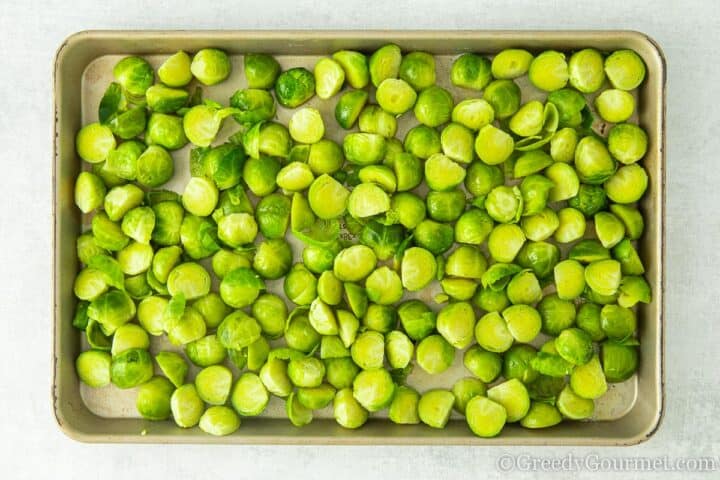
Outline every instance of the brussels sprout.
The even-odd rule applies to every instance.
[[[560,257],[560,252],[556,245],[544,242],[530,242],[525,244],[518,254],[517,259],[517,263],[523,267],[531,269],[539,279],[544,279],[550,276]]]
[[[426,214],[426,210],[425,203],[415,194],[407,192],[403,192],[392,196],[391,201],[391,207],[387,214],[389,219],[391,217],[408,229],[413,229],[419,225],[425,218]]]
[[[630,308],[639,302],[646,303],[650,303],[652,298],[651,289],[646,280],[640,276],[625,276],[621,281],[619,292],[618,303],[621,307]]]
[[[282,105],[288,108],[294,108],[304,103],[314,96],[316,87],[314,77],[312,73],[306,69],[301,67],[296,67],[283,72],[279,76],[275,84],[275,92],[278,102]]]
[[[502,224],[495,227],[491,232],[488,238],[488,249],[491,256],[495,261],[508,263],[513,261],[525,242],[526,238],[521,228],[513,224]]]
[[[413,247],[406,250],[403,255],[401,267],[402,283],[403,287],[410,291],[417,291],[422,289],[430,283],[435,277],[437,266],[435,259],[432,253],[424,248]]]
[[[471,399],[477,396],[484,396],[486,392],[486,385],[476,378],[468,377],[458,379],[453,386],[452,391],[455,398],[454,405],[454,409],[459,413],[464,415],[466,410],[466,406]]]
[[[387,211],[390,207],[390,200],[388,196],[380,187],[375,184],[369,183],[363,183],[355,187],[350,194],[348,198],[347,205],[348,213],[356,218],[363,218],[373,216]],[[327,202],[327,197],[323,197],[323,201]]]
[[[633,95],[623,90],[615,89],[609,89],[602,92],[595,100],[595,108],[602,119],[608,122],[615,123],[623,122],[629,119],[635,111],[635,101]]]
[[[496,119],[504,119],[510,117],[519,109],[521,100],[521,91],[517,84],[510,80],[494,80],[485,87],[483,95],[483,99],[489,103],[493,108]]]
[[[111,378],[111,357],[109,353],[97,350],[89,350],[81,353],[77,358],[75,362],[75,366],[78,376],[82,382],[91,387],[96,388],[104,387],[110,384]]]
[[[570,250],[569,257],[571,259],[576,260],[582,263],[590,263],[596,261],[610,258],[609,250],[601,245],[599,241],[592,239],[586,239],[579,242]]]
[[[167,287],[171,297],[179,293],[183,293],[186,299],[190,300],[198,298],[208,294],[210,289],[211,281],[209,274],[201,265],[192,262],[188,262],[179,265],[172,269],[168,276]]]
[[[449,277],[445,277],[440,280],[441,287],[445,295],[454,300],[463,301],[470,300],[475,293],[478,287],[478,283],[475,281],[470,279]],[[448,300],[446,299],[438,302],[436,295],[436,303],[441,303]]]
[[[550,154],[553,160],[557,162],[570,163],[574,160],[576,147],[578,142],[578,135],[576,130],[572,128],[566,127],[559,130],[553,135],[550,141]]]
[[[183,247],[188,256],[193,259],[200,259],[208,257],[220,250],[220,246],[218,242],[218,229],[214,222],[207,218],[199,217],[192,215],[186,215],[183,220],[180,235],[180,239]],[[234,215],[247,215],[245,214],[234,214],[223,218],[223,227],[222,231],[226,241],[230,242],[233,235],[238,235],[233,229],[235,228],[233,221],[238,219]]]
[[[481,161],[488,165],[496,165],[502,163],[509,158],[513,151],[514,147],[514,141],[510,135],[498,128],[492,125],[485,125],[479,132],[475,142],[475,151]]]
[[[362,319],[363,326],[368,329],[383,333],[387,333],[394,329],[397,323],[397,315],[395,309],[389,306],[374,303],[370,303]]]
[[[397,122],[395,117],[381,108],[375,105],[369,105],[364,108],[359,117],[358,125],[361,132],[378,134],[387,138],[394,137],[397,130]]]
[[[156,376],[151,379],[139,387],[136,402],[136,407],[138,412],[144,418],[150,420],[165,420],[170,417],[171,411],[171,396],[175,389],[172,383],[164,377]]]
[[[172,201],[165,201],[157,204],[152,207],[155,214],[155,227],[152,233],[152,240],[160,245],[168,246],[180,243],[180,235],[184,212],[183,207],[176,202]]]
[[[523,208],[523,198],[520,190],[516,187],[510,187],[502,185],[494,188],[488,195],[485,201],[485,208],[490,216],[496,221],[500,223],[513,223],[519,221]]]
[[[347,129],[352,128],[359,117],[364,108],[368,98],[368,93],[363,90],[352,90],[343,94],[338,101],[335,110],[335,117],[338,123],[342,128]]]
[[[631,164],[619,168],[605,183],[605,189],[609,198],[614,202],[621,204],[627,204],[636,202],[643,196],[648,186],[648,176],[646,171],[640,166],[636,164]]]
[[[569,328],[562,331],[557,338],[555,342],[555,346],[559,355],[568,362],[577,365],[583,365],[591,359],[593,354],[592,339],[585,331],[578,328]]]
[[[507,330],[517,342],[528,343],[534,340],[541,329],[541,317],[537,310],[527,305],[520,304],[507,307],[502,312],[502,317],[505,321],[507,326]]]
[[[478,343],[482,348],[491,352],[501,353],[509,349],[513,342],[513,337],[508,328],[505,320],[496,312],[490,312],[480,318],[475,327],[475,336]]]
[[[200,398],[193,384],[180,385],[172,394],[170,400],[170,407],[173,418],[177,425],[182,428],[189,428],[198,424],[204,411],[205,407],[203,400]]]
[[[294,112],[289,121],[288,126],[290,136],[297,142],[310,144],[315,143],[321,139],[325,133],[325,129],[321,114],[317,109],[306,107]]]
[[[585,234],[586,224],[585,218],[581,212],[573,208],[570,207],[562,209],[558,212],[559,226],[555,232],[554,235],[555,240],[560,243],[569,243],[579,239]]]
[[[106,194],[104,201],[104,208],[107,215],[111,221],[119,221],[130,210],[140,205],[144,198],[144,192],[139,188],[132,184],[125,185],[114,187]]]
[[[319,299],[330,305],[339,305],[342,299],[343,289],[343,284],[335,276],[331,270],[322,272],[320,276],[317,287]]]
[[[147,280],[148,274],[147,272],[144,274],[140,274],[133,276],[127,277],[124,282],[124,286],[128,294],[134,299],[141,299],[153,294],[154,291]]]
[[[360,405],[371,412],[378,411],[388,406],[392,400],[395,390],[395,386],[389,373],[385,370],[381,368],[360,371],[353,381],[353,395]]]
[[[222,321],[232,310],[225,304],[217,293],[212,292],[196,300],[192,305],[203,317],[208,328],[216,328]]]
[[[492,78],[491,73],[491,62],[484,57],[471,53],[466,53],[455,59],[451,68],[450,77],[453,84],[460,87],[476,90],[481,90],[489,83]]]
[[[110,378],[112,383],[119,388],[126,389],[140,385],[151,379],[153,375],[153,371],[152,358],[147,350],[134,348],[126,350],[112,358],[110,369]]]
[[[583,110],[586,109],[586,100],[581,94],[574,90],[565,88],[550,93],[547,98],[548,102],[554,105],[557,108],[559,125],[565,127],[579,127],[583,120]]]
[[[497,311],[501,311],[510,303],[503,289],[498,291],[488,288],[481,288],[473,298],[473,302],[481,309],[487,312]]]
[[[106,174],[112,174],[120,179],[131,180],[135,180],[138,173],[138,159],[147,147],[142,142],[135,140],[131,140],[122,143],[109,153],[103,168]],[[144,165],[145,174],[148,166]]]
[[[88,213],[98,208],[103,205],[103,201],[106,193],[106,188],[101,178],[90,172],[83,171],[79,174],[76,181],[74,195],[75,199],[75,203],[83,213]]]
[[[342,281],[349,282],[359,281],[365,278],[375,267],[377,259],[375,254],[372,249],[364,245],[354,245],[339,252],[335,258],[333,271],[337,278]]]
[[[471,163],[467,170],[464,184],[468,192],[477,197],[485,196],[494,188],[504,184],[504,175],[500,167],[487,165],[484,163],[475,161]]]
[[[337,310],[336,315],[338,323],[339,336],[345,348],[349,348],[355,341],[360,325],[358,318],[354,315],[364,315],[367,308],[367,298],[363,296],[364,307],[360,309],[356,308],[358,306],[354,302],[360,295],[355,296],[349,295],[348,286],[353,284],[345,283],[344,287],[346,295],[346,300],[355,314],[343,310]]]
[[[261,277],[272,280],[281,278],[287,274],[291,267],[292,261],[292,253],[290,245],[282,238],[270,239],[264,241],[259,244],[253,260],[253,269],[260,274]]]
[[[554,279],[558,296],[564,300],[572,300],[580,296],[584,290],[585,286],[584,271],[584,267],[576,260],[568,259],[556,264],[553,271],[554,275]]]
[[[542,331],[547,334],[555,336],[560,334],[564,330],[570,327],[574,324],[576,316],[576,310],[572,301],[562,299],[556,294],[551,294],[543,298],[538,305],[538,310],[542,319]]]
[[[592,399],[600,398],[607,390],[607,386],[604,374],[598,356],[594,355],[590,361],[583,365],[576,366],[573,370],[570,376],[570,386],[575,394],[583,398]]]
[[[316,292],[317,280],[309,270],[303,264],[295,264],[285,278],[284,283],[284,291],[289,300],[298,305],[309,305],[316,296]]]
[[[638,54],[631,50],[618,50],[609,55],[605,60],[604,68],[607,76],[613,86],[618,89],[627,90],[632,90],[636,88],[641,84],[645,77],[646,69],[643,61]]]
[[[343,428],[353,429],[361,427],[367,420],[368,416],[368,412],[354,396],[354,392],[349,388],[343,388],[336,393],[333,403],[334,418]]]
[[[430,156],[425,163],[425,176],[427,183],[431,190],[440,191],[449,190],[461,184],[465,178],[466,172],[463,167],[446,156],[440,153],[437,153]]]
[[[595,215],[602,210],[607,206],[607,197],[603,188],[597,185],[591,185],[581,184],[577,195],[569,200],[568,205],[582,212],[585,216],[589,217]]]
[[[188,371],[188,365],[180,354],[174,352],[162,351],[156,355],[155,359],[162,373],[179,389],[181,388],[185,381],[185,378]]]
[[[200,49],[194,56],[190,68],[194,77],[203,84],[209,86],[220,83],[229,77],[232,69],[232,65],[227,54],[221,50],[213,48]]]
[[[256,53],[249,53],[244,56],[244,70],[249,88],[264,89],[269,89],[273,87],[280,72],[280,64],[271,56],[266,54]]]
[[[418,121],[422,124],[431,127],[436,127],[448,122],[450,119],[452,111],[454,105],[452,95],[446,90],[438,86],[431,86],[421,92],[418,96],[413,109],[415,115]]]
[[[97,247],[108,250],[117,251],[125,247],[130,240],[122,231],[120,226],[108,218],[108,215],[103,212],[95,214],[92,221],[92,233]]]
[[[513,176],[516,178],[531,176],[543,170],[547,167],[553,164],[552,158],[546,153],[540,150],[533,150],[522,154],[515,160],[513,170]]]
[[[476,321],[472,306],[466,302],[456,302],[445,307],[437,314],[437,330],[449,344],[458,349],[463,349],[470,345],[474,336],[474,329]]]
[[[148,106],[152,111],[163,113],[173,113],[185,106],[189,98],[188,92],[184,89],[170,88],[163,85],[156,84],[147,89],[146,98]]]
[[[369,82],[369,74],[366,56],[361,53],[354,51],[342,50],[333,54],[332,58],[339,63],[345,72],[345,76],[347,81],[353,88],[360,89],[365,87]]]
[[[76,150],[79,156],[88,163],[98,163],[106,160],[110,154],[116,147],[116,141],[110,128],[98,123],[92,123],[81,128],[76,137]]]
[[[441,142],[441,137],[436,129],[423,125],[417,125],[409,130],[406,135],[404,141],[405,150],[419,158],[426,159],[432,155],[441,152],[442,147]]]
[[[631,309],[622,307],[617,305],[606,305],[602,307],[600,315],[601,328],[609,339],[623,340],[632,335],[635,331],[637,322],[635,314]]]
[[[315,89],[318,97],[325,100],[330,98],[340,91],[345,80],[345,72],[342,67],[337,61],[330,58],[321,58],[315,65],[314,69]]]
[[[370,79],[376,88],[386,79],[393,79],[398,77],[402,56],[400,48],[396,45],[392,44],[388,44],[381,47],[373,53],[369,59],[368,63]]]
[[[251,262],[246,256],[224,249],[220,249],[213,255],[212,262],[212,269],[216,276],[220,279],[224,278],[229,272],[237,268],[244,267],[251,267]]]
[[[242,169],[245,159],[245,155],[241,145],[226,144],[212,148],[203,155],[202,159],[204,174],[215,183],[219,190],[225,190],[233,187],[239,184],[242,176]]]
[[[385,354],[391,367],[397,369],[401,369],[406,368],[412,359],[414,352],[414,346],[411,340],[402,331],[394,330],[385,335]],[[365,332],[364,334],[373,332]]]
[[[531,359],[530,364],[532,368],[544,376],[563,379],[573,371],[573,364],[569,363],[555,352],[552,353],[544,351],[546,345],[544,345],[540,352],[537,353],[535,357]],[[554,345],[554,341],[550,342]]]
[[[399,386],[395,389],[395,393],[392,402],[389,407],[388,416],[393,423],[407,425],[416,424],[420,423],[420,419],[418,415],[418,405],[420,396],[416,390],[406,386]]]
[[[566,200],[576,196],[578,193],[580,186],[578,175],[575,170],[570,165],[563,163],[557,162],[547,168],[544,173],[546,177],[553,181],[555,185],[553,189],[550,190],[549,199],[552,202]]]
[[[335,255],[337,250],[333,248],[327,248],[309,245],[304,248],[302,253],[303,263],[311,272],[318,274],[324,271],[332,269]]]
[[[504,426],[507,418],[507,413],[504,407],[500,404],[483,396],[477,396],[468,401],[465,411],[466,420],[471,431],[479,437],[490,438],[498,435]]]
[[[537,352],[531,345],[519,344],[514,345],[505,353],[503,363],[503,375],[507,380],[516,379],[527,385],[535,381],[539,376],[538,372],[533,369],[531,365],[531,361],[535,356]]]
[[[124,215],[121,226],[122,232],[129,237],[137,242],[144,244],[149,244],[153,230],[155,226],[155,212],[149,207],[137,207],[130,210]]]
[[[429,307],[419,300],[414,299],[401,304],[397,310],[398,315],[403,328],[410,338],[416,341],[422,340],[426,337],[435,329],[436,323],[436,315]]]
[[[453,122],[460,124],[474,131],[478,130],[494,121],[495,116],[493,108],[490,103],[483,99],[465,99],[456,104],[453,109],[451,117]]]
[[[129,96],[136,98],[143,96],[148,88],[152,85],[154,78],[154,73],[152,68],[146,60],[136,56],[130,56],[122,59],[113,67],[113,75],[115,79]]]
[[[556,425],[562,421],[561,415],[557,408],[549,403],[539,402],[532,402],[532,403],[528,412],[524,418],[520,422],[523,427],[531,429],[547,428]]]
[[[249,372],[241,375],[233,387],[230,399],[231,404],[236,412],[245,417],[250,416],[256,416],[262,413],[270,399],[268,391],[258,375]]]
[[[519,421],[527,414],[530,407],[530,400],[528,392],[525,386],[517,379],[510,379],[487,390],[487,398],[503,406],[507,414],[506,422],[512,422]]]
[[[621,278],[621,264],[615,260],[598,260],[590,263],[585,270],[585,279],[587,286],[600,295],[614,295],[617,291],[619,287]]]
[[[455,224],[455,240],[460,243],[479,245],[485,241],[492,230],[494,225],[492,218],[483,210],[472,208],[461,215]]]
[[[602,343],[601,351],[603,370],[604,375],[608,382],[614,383],[623,382],[632,376],[637,371],[639,357],[636,345],[626,345],[610,341],[606,341]]]
[[[441,144],[443,152],[446,156],[458,162],[467,164],[471,163],[474,157],[474,133],[468,128],[458,123],[450,123],[442,130],[441,137]]]
[[[397,180],[391,168],[384,165],[368,165],[360,169],[358,173],[358,177],[361,183],[375,183],[388,193],[391,193],[395,191],[397,186]],[[406,155],[411,157],[414,159],[410,154],[403,154],[401,155]],[[415,158],[418,167],[419,169],[419,162]]]
[[[580,420],[588,418],[592,416],[594,412],[594,401],[580,397],[574,393],[570,386],[565,386],[558,396],[556,405],[561,414],[565,417],[574,420]]]
[[[192,80],[191,63],[190,56],[185,52],[181,50],[167,58],[158,69],[157,74],[162,83],[170,87],[182,87],[187,85]]]
[[[232,434],[239,428],[241,421],[239,416],[231,408],[224,406],[211,406],[201,415],[199,422],[199,426],[202,431],[209,434],[217,436],[223,436]]]
[[[533,59],[533,55],[526,50],[518,49],[505,49],[499,53],[493,58],[491,68],[492,76],[497,79],[513,79],[523,76],[528,70]]]
[[[371,301],[383,305],[388,305],[397,302],[402,297],[403,291],[403,287],[400,278],[395,271],[391,270],[386,265],[375,270],[367,277],[365,285],[368,297]]]
[[[543,123],[543,114],[544,108],[542,103],[536,100],[533,100],[521,106],[511,118],[508,125],[511,131],[517,135],[523,137],[529,137],[539,134],[542,129]]]
[[[429,192],[426,198],[427,206],[427,211],[430,217],[434,220],[444,222],[451,222],[457,220],[463,212],[465,208],[465,193],[459,189],[448,191],[433,191]]]
[[[259,295],[260,291],[265,289],[264,281],[255,272],[248,268],[241,267],[230,272],[222,279],[220,286],[220,295],[225,303],[234,308],[240,308],[251,305]]]
[[[548,376],[550,375],[539,374],[537,379],[533,382],[527,385],[530,397],[533,400],[541,402],[546,401],[555,401],[566,384],[565,376],[556,377]]]
[[[382,333],[374,331],[366,331],[359,335],[351,347],[351,356],[356,365],[365,370],[378,368],[382,368],[385,352],[385,341]]]
[[[569,78],[568,65],[565,59],[565,55],[556,51],[548,50],[535,57],[529,67],[528,75],[531,83],[540,90],[550,92],[564,88],[567,83]]]
[[[124,292],[119,290],[110,290],[93,297],[87,311],[88,317],[101,325],[103,332],[107,335],[111,335],[121,326],[125,324],[135,316],[136,312],[136,308],[134,303],[130,297]]]
[[[405,80],[393,78],[387,78],[380,83],[376,92],[376,99],[381,108],[388,113],[395,115],[400,115],[408,111],[415,105],[418,98],[417,94],[411,85],[408,84]]]
[[[321,340],[320,349],[320,358],[323,360],[337,358],[351,357],[350,349],[345,346],[342,338],[338,335],[333,335],[331,336],[323,336]],[[343,312],[343,314],[353,315],[348,312]]]
[[[466,351],[463,360],[465,368],[478,378],[485,383],[492,383],[501,373],[503,361],[501,356],[497,353],[484,350],[479,345],[475,345]]]
[[[73,317],[72,324],[77,330],[85,331],[88,325],[90,319],[87,314],[87,310],[89,306],[90,302],[82,300],[77,303]]]
[[[453,252],[449,256],[445,265],[445,273],[451,276],[463,278],[475,279],[479,280],[485,272],[487,268],[487,260],[479,249],[468,245],[464,245],[459,247]]]
[[[551,191],[555,186],[554,182],[541,175],[534,174],[524,178],[520,186],[520,190],[523,201],[523,216],[531,216],[540,214],[546,209],[546,205]]]
[[[516,304],[532,304],[538,301],[542,298],[542,290],[536,276],[533,272],[525,270],[520,272],[513,277],[508,284],[507,289],[507,296],[511,303]]]
[[[335,218],[343,214],[348,204],[348,200],[352,195],[344,186],[332,177],[325,173],[314,180],[310,187],[308,194],[309,205],[317,216],[322,219],[330,219]]]
[[[415,90],[419,91],[429,87],[435,84],[436,77],[434,57],[430,54],[425,52],[411,52],[402,58],[399,68],[398,74],[400,78],[412,86]]]
[[[153,255],[152,247],[148,245],[135,242],[131,242],[117,253],[117,260],[123,273],[130,276],[137,275],[146,271],[151,266]]]
[[[287,308],[283,300],[275,294],[268,293],[259,296],[252,305],[252,314],[261,328],[263,334],[272,339],[281,336],[285,329],[285,321],[287,317]]]
[[[362,166],[380,163],[385,153],[385,138],[380,135],[371,133],[352,133],[345,136],[343,142],[343,148],[344,154],[348,161],[353,164]]]
[[[183,128],[186,138],[195,145],[201,147],[207,147],[213,142],[219,131],[225,118],[234,114],[242,113],[241,111],[231,107],[223,108],[219,108],[219,106],[208,104],[202,104],[191,107],[183,117]]]
[[[435,334],[426,337],[417,345],[416,352],[416,362],[424,371],[430,374],[438,374],[443,372],[449,368],[452,364],[454,359],[455,353],[453,346],[449,343],[440,335]]]
[[[577,310],[576,322],[578,327],[587,333],[593,341],[602,341],[606,336],[601,326],[601,308],[599,305],[592,303],[585,303]]]
[[[621,123],[613,126],[610,130],[608,137],[608,149],[612,156],[620,162],[627,165],[637,162],[644,156],[647,151],[648,139],[647,135],[642,128],[634,124],[626,123]]]
[[[188,142],[188,138],[183,127],[183,118],[178,116],[155,112],[150,115],[147,124],[147,130],[145,134],[145,142],[149,145],[156,145],[171,150],[176,150],[185,146]]]
[[[614,215],[609,212],[598,212],[594,217],[594,222],[596,234],[604,248],[611,248],[620,242],[625,237],[625,231],[623,223]]]
[[[279,162],[275,158],[271,157],[262,156],[259,158],[254,158],[248,159],[245,163],[243,171],[243,178],[251,192],[260,198],[268,195],[275,191],[276,187],[276,176],[281,167]]]
[[[272,96],[268,91],[260,89],[249,88],[236,91],[230,99],[230,106],[239,111],[233,114],[233,117],[238,123],[246,125],[252,125],[259,122],[271,120],[275,116],[276,108],[274,100]]]
[[[603,67],[603,57],[597,50],[588,48],[574,53],[570,58],[568,67],[569,81],[572,86],[581,92],[586,93],[592,93],[598,90],[604,82],[605,78],[605,73]]]
[[[440,389],[434,389],[426,392],[422,395],[418,403],[418,415],[421,421],[427,425],[434,428],[444,428],[448,421],[455,402],[455,396],[451,391]]]

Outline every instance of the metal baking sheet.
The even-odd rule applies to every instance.
[[[427,444],[555,444],[616,445],[637,443],[649,437],[657,428],[662,414],[662,305],[663,269],[665,68],[662,53],[655,43],[643,34],[625,31],[570,31],[356,32],[294,32],[282,31],[162,32],[82,32],[71,37],[58,49],[55,72],[54,255],[54,369],[53,398],[55,415],[61,430],[80,441],[100,442]],[[75,302],[71,287],[78,268],[74,239],[88,224],[87,219],[73,205],[74,178],[83,166],[74,151],[74,135],[81,125],[96,120],[98,102],[112,77],[112,66],[125,55],[140,54],[156,67],[170,54],[180,49],[191,51],[212,45],[230,52],[234,71],[228,80],[205,91],[207,97],[225,104],[234,91],[245,86],[241,54],[248,52],[272,52],[283,67],[304,66],[311,70],[318,58],[342,48],[370,51],[387,42],[397,43],[404,50],[426,50],[436,55],[438,83],[450,90],[456,100],[469,94],[449,84],[449,68],[455,56],[469,50],[490,55],[504,48],[521,47],[533,50],[554,49],[569,51],[590,46],[606,51],[630,47],[642,56],[648,68],[647,79],[637,92],[638,107],[635,119],[649,132],[649,152],[643,161],[650,178],[650,187],[641,205],[647,224],[640,248],[654,296],[652,304],[640,308],[641,365],[638,374],[624,383],[610,385],[609,392],[597,402],[595,417],[589,422],[566,422],[550,429],[531,431],[509,424],[498,438],[482,439],[473,436],[460,415],[454,414],[444,431],[422,426],[399,426],[388,421],[380,411],[362,428],[353,432],[339,427],[332,418],[332,407],[316,412],[313,424],[297,429],[286,419],[283,400],[274,397],[261,417],[243,419],[242,427],[232,436],[215,438],[196,429],[182,430],[171,422],[150,422],[139,418],[134,406],[135,389],[123,391],[112,386],[94,390],[80,383],[74,371],[74,358],[85,347],[82,336],[70,325]],[[444,375],[431,376],[416,368],[407,381],[421,392],[430,388],[450,388],[456,379],[468,375],[462,364],[462,352],[457,352],[456,361]],[[307,104],[318,108],[324,116],[327,137],[340,142],[345,133],[333,119],[336,96],[325,102],[315,97]],[[167,187],[180,192],[188,179],[188,147],[174,153],[176,174]],[[519,80],[524,102],[545,96],[524,78]],[[405,115],[398,123],[398,139],[416,122]],[[216,140],[221,141],[239,128],[229,119]],[[438,309],[431,298],[440,286],[422,291],[423,301]],[[269,291],[283,295],[281,281],[267,282]],[[277,119],[286,124],[292,110],[278,108]],[[153,339],[151,350],[174,348],[160,339]],[[296,262],[300,256],[302,245],[296,241],[293,246]]]

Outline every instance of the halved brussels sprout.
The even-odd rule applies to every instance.
[[[402,278],[402,283],[405,288],[410,291],[417,291],[422,289],[430,283],[435,277],[437,266],[435,259],[432,253],[424,248],[413,247],[408,249],[404,252],[401,266]]]
[[[145,142],[149,145],[156,145],[171,150],[176,150],[182,148],[189,142],[183,126],[183,117],[155,112],[150,115],[147,124],[147,129],[145,135]]]
[[[558,212],[559,226],[555,232],[554,235],[555,240],[560,243],[570,243],[583,237],[585,233],[586,223],[584,215],[579,211],[573,208],[568,207],[562,209]]]
[[[475,152],[483,163],[490,165],[496,165],[502,163],[509,158],[514,149],[514,142],[512,137],[501,129],[490,124],[483,127],[479,132],[475,142]]]
[[[511,422],[519,421],[528,413],[530,406],[530,398],[526,387],[517,379],[510,379],[487,390],[487,398],[503,406],[507,414],[506,421]]]
[[[410,110],[415,105],[418,98],[417,94],[413,88],[405,80],[394,78],[387,78],[380,83],[376,92],[376,99],[381,108],[389,113],[396,115],[400,115]]]
[[[574,160],[576,147],[578,142],[578,135],[576,130],[572,128],[567,127],[559,130],[553,135],[550,141],[550,156],[557,162],[570,163]]]
[[[514,224],[502,224],[496,226],[491,232],[488,238],[488,249],[491,256],[495,261],[500,262],[508,263],[513,261],[525,242],[526,238],[521,228]]]
[[[614,202],[621,204],[627,204],[636,202],[643,196],[648,186],[648,176],[644,168],[637,164],[621,166],[604,184],[608,197]]]
[[[209,434],[217,436],[222,436],[229,435],[235,432],[240,426],[241,421],[239,416],[229,407],[216,405],[207,408],[200,418],[199,422],[199,426],[202,431]]]
[[[347,129],[352,128],[363,110],[368,99],[368,93],[363,90],[352,90],[344,93],[339,99],[335,109],[335,117],[338,123],[342,128]]]
[[[232,69],[232,65],[227,54],[221,50],[213,48],[206,48],[198,51],[193,57],[190,69],[194,77],[198,79],[203,84],[209,86],[217,84],[228,78]]]
[[[442,309],[437,316],[437,330],[449,344],[458,349],[463,349],[469,346],[474,338],[474,330],[476,321],[474,312],[472,306],[466,302],[456,302],[450,304]]]
[[[380,163],[384,157],[386,145],[384,137],[380,135],[371,133],[352,133],[345,136],[343,140],[343,149],[346,159],[353,164],[362,166]]]
[[[635,111],[635,99],[631,94],[623,90],[615,89],[609,89],[602,92],[595,100],[595,108],[602,119],[608,122],[615,123],[623,122],[629,119]]]
[[[406,386],[397,386],[393,399],[388,412],[388,416],[392,423],[409,425],[412,424],[418,424],[420,421],[418,414],[418,404],[420,396],[416,390]]]
[[[103,206],[109,219],[115,222],[121,220],[124,215],[130,210],[140,205],[144,199],[144,192],[138,187],[133,184],[128,184],[114,187],[110,190],[105,197]]]
[[[83,213],[88,213],[98,208],[103,205],[103,201],[106,193],[106,188],[101,178],[90,172],[84,171],[79,174],[76,180],[74,193],[75,203]]]
[[[306,107],[294,112],[289,121],[288,126],[290,136],[297,142],[309,144],[315,143],[323,137],[325,132],[325,128],[321,114],[317,109]]]
[[[632,90],[638,87],[645,78],[646,70],[644,63],[640,56],[635,52],[631,50],[617,50],[607,57],[605,60],[604,68],[608,78],[613,86],[618,89],[627,90]]]
[[[456,104],[452,112],[452,121],[462,125],[474,131],[480,130],[483,127],[493,122],[495,118],[495,114],[493,108],[488,101],[478,98],[476,99],[465,99]]]
[[[328,99],[338,93],[342,87],[345,80],[345,72],[342,67],[337,61],[330,58],[321,58],[316,64],[314,68],[315,88],[318,97],[322,99]]]
[[[491,68],[492,76],[497,79],[512,79],[520,77],[526,74],[533,59],[533,55],[528,51],[521,49],[505,49],[499,53],[493,58]]]
[[[634,374],[638,367],[639,355],[636,345],[626,345],[609,341],[602,343],[601,353],[604,376],[608,382],[615,383],[621,382],[626,380]]]
[[[77,358],[75,362],[76,371],[81,381],[87,385],[94,388],[100,388],[109,385],[111,380],[111,357],[109,353],[97,350],[89,350],[81,353]]]
[[[410,338],[416,341],[422,340],[430,334],[435,329],[436,323],[436,314],[420,300],[414,299],[405,302],[400,305],[397,310],[399,318],[403,328]]]
[[[225,303],[234,308],[240,308],[251,305],[259,295],[260,291],[264,290],[265,286],[263,280],[252,270],[248,268],[242,267],[229,272],[222,280],[220,286],[220,295]]]
[[[602,260],[594,261],[585,268],[585,280],[587,284],[592,290],[601,295],[614,295],[617,291],[620,285],[621,277],[621,265],[617,260]]]
[[[545,91],[550,92],[564,88],[567,83],[569,78],[568,65],[565,59],[565,55],[556,51],[548,50],[535,57],[529,67],[528,75],[531,83],[536,87]]]
[[[126,389],[140,385],[151,379],[153,375],[153,369],[152,358],[148,351],[144,349],[133,348],[126,350],[112,358],[110,368],[110,378],[112,383],[119,388]]]
[[[605,80],[604,61],[602,54],[594,49],[588,48],[576,52],[571,56],[568,65],[569,81],[572,86],[583,93],[592,93],[596,91],[601,87]]]
[[[417,345],[416,352],[416,362],[424,371],[430,374],[438,374],[444,372],[452,365],[455,355],[455,351],[452,345],[440,335],[435,334],[426,337]]]
[[[262,242],[258,245],[253,261],[253,268],[262,278],[273,280],[278,279],[286,275],[290,269],[292,264],[292,251],[288,242],[283,238],[269,239]]]

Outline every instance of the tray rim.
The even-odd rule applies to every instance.
[[[302,29],[192,29],[86,29],[71,34],[63,40],[57,49],[53,60],[52,81],[53,116],[52,147],[52,276],[51,281],[52,327],[51,396],[54,421],[60,431],[71,439],[85,443],[218,444],[279,445],[424,445],[450,446],[457,445],[520,446],[558,445],[567,446],[633,446],[649,440],[659,429],[664,419],[666,406],[665,377],[665,352],[666,222],[667,61],[663,50],[655,39],[642,31],[618,29],[458,29],[420,29],[398,30],[374,29],[324,29],[320,30]],[[608,36],[618,36],[647,44],[658,57],[660,81],[658,159],[660,174],[658,242],[659,246],[658,271],[660,290],[652,299],[658,302],[657,369],[658,407],[648,428],[630,437],[609,437],[605,438],[557,436],[516,437],[500,436],[489,439],[452,437],[376,436],[360,435],[335,437],[331,435],[315,436],[234,435],[229,437],[151,434],[138,436],[121,433],[92,433],[81,430],[63,419],[57,389],[59,378],[58,367],[59,294],[56,287],[59,273],[57,236],[58,224],[57,182],[59,159],[58,139],[60,134],[58,100],[61,94],[58,78],[58,71],[71,46],[89,40],[108,40],[126,38],[130,36],[153,36],[157,38],[214,39],[225,38],[229,35],[241,35],[255,40],[284,38],[288,40],[349,40],[357,38],[360,33],[365,39],[390,41],[435,38],[446,40],[476,39],[485,36],[512,39],[518,36],[536,36],[540,39],[558,41],[575,39],[579,36],[600,38]]]

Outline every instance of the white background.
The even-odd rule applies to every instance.
[[[0,473],[0,478],[102,478],[211,479],[312,478],[428,478],[499,477],[495,462],[502,454],[548,456],[596,454],[604,456],[720,456],[719,311],[720,275],[720,114],[720,63],[718,55],[720,16],[712,0],[702,1],[520,1],[442,0],[409,2],[397,0],[233,1],[97,0],[0,1]],[[51,411],[50,395],[51,139],[52,123],[51,72],[54,53],[64,38],[75,31],[99,28],[199,29],[284,28],[387,28],[474,29],[507,28],[624,28],[645,31],[662,45],[668,62],[667,212],[666,413],[660,430],[649,441],[637,447],[596,449],[541,448],[395,447],[278,447],[127,445],[83,445],[70,440],[57,431]],[[604,474],[605,478],[649,478],[648,474]],[[535,478],[540,474],[524,473],[512,478]],[[676,472],[664,478],[690,478]],[[697,476],[718,479],[717,472]],[[579,478],[577,472],[555,477]]]

